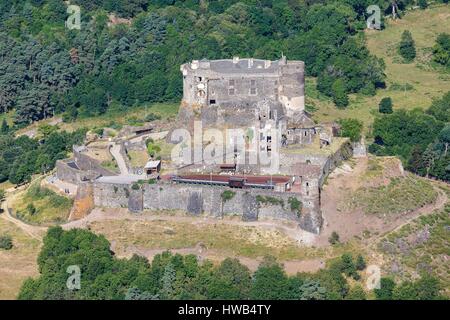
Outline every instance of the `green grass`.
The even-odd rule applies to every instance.
[[[111,172],[116,173],[120,173],[120,171],[117,164],[115,160],[112,160],[108,161],[103,161],[100,166],[110,171]]]
[[[148,161],[149,160],[149,156],[147,152],[148,151],[139,151],[132,150],[128,151],[128,154],[130,161],[132,167],[144,167]]]
[[[352,207],[359,207],[363,209],[365,213],[382,216],[409,212],[434,202],[438,196],[438,192],[434,189],[430,182],[412,175],[408,175],[405,177],[393,178],[388,185],[376,187],[366,187],[358,189],[351,197],[350,202]]]
[[[15,215],[23,221],[33,224],[43,225],[66,222],[73,204],[73,200],[69,198],[59,195],[53,191],[40,186],[40,180],[37,180],[23,193],[16,198],[12,205]]]
[[[372,54],[384,59],[386,66],[387,88],[383,90],[378,90],[374,97],[368,97],[360,95],[351,95],[349,108],[343,110],[337,109],[330,99],[317,92],[315,85],[315,79],[306,79],[306,105],[310,108],[316,109],[313,115],[313,119],[318,122],[331,121],[341,118],[355,118],[361,120],[364,124],[364,132],[368,133],[375,117],[378,113],[378,105],[382,98],[388,96],[392,97],[394,110],[399,109],[427,108],[431,105],[433,98],[441,98],[450,88],[450,74],[442,68],[436,68],[431,61],[430,51],[439,33],[449,32],[450,18],[450,6],[443,6],[424,10],[409,11],[401,20],[392,21],[388,18],[386,29],[382,31],[366,31],[367,45]],[[399,57],[396,49],[404,30],[410,30],[416,43],[417,57],[412,64],[404,64]]]

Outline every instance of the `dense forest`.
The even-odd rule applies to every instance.
[[[0,132],[0,183],[8,180],[12,183],[16,184],[20,184],[31,181],[32,175],[38,173],[46,173],[53,169],[57,160],[66,158],[69,151],[71,151],[74,144],[80,144],[85,139],[86,129],[78,130],[72,133],[62,132],[57,132],[55,127],[48,126],[40,127],[38,139],[32,139],[25,135],[16,138],[11,134]],[[4,125],[2,131],[6,130]]]
[[[70,2],[81,7],[81,30],[70,30],[63,25],[67,17],[66,4],[59,0],[1,0],[0,8],[0,113],[16,108],[14,123],[22,125],[63,112],[67,122],[80,116],[98,115],[110,108],[121,109],[149,102],[179,100],[182,88],[179,65],[193,59],[210,58],[229,58],[236,55],[272,59],[277,59],[284,53],[288,59],[305,60],[308,75],[318,77],[318,89],[332,97],[338,106],[346,107],[346,94],[354,92],[373,95],[376,89],[384,86],[384,63],[370,54],[365,46],[363,33],[368,15],[365,8],[375,3],[390,13],[391,0],[336,0],[332,1],[310,0],[215,0],[207,1],[141,0],[123,1],[101,0],[92,1],[80,0]],[[129,19],[128,23],[110,24],[108,14]],[[401,11],[413,1],[402,0],[397,2]]]
[[[110,250],[110,243],[102,236],[96,235],[86,230],[76,229],[64,232],[61,227],[51,227],[44,239],[44,244],[38,259],[40,275],[37,279],[29,279],[25,281],[19,294],[19,299],[117,299],[124,300],[219,299],[241,300],[256,299],[323,300],[327,299],[338,300],[342,299],[355,300],[373,298],[385,300],[396,299],[406,299],[429,300],[442,298],[440,292],[441,286],[438,280],[426,274],[414,281],[397,284],[390,278],[381,278],[381,289],[376,289],[368,296],[362,285],[361,276],[367,266],[364,257],[345,254],[329,263],[328,267],[314,274],[302,273],[292,276],[287,276],[281,264],[267,256],[254,273],[236,259],[227,258],[220,265],[215,265],[208,261],[199,262],[194,255],[184,256],[167,252],[156,255],[150,264],[146,258],[135,255],[129,260],[116,258]],[[76,284],[76,279],[72,282],[70,277],[73,272],[67,272],[69,266],[78,266],[80,273],[80,287],[69,290],[66,283]]]

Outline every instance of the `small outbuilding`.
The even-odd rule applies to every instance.
[[[149,176],[156,173],[159,173],[161,169],[161,161],[159,160],[155,161],[148,161],[144,168],[146,175]]]

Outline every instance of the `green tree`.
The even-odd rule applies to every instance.
[[[366,262],[364,258],[360,253],[357,257],[356,263],[355,265],[357,270],[361,271],[365,269],[366,267]]]
[[[236,259],[226,258],[215,271],[208,286],[208,299],[243,300],[247,298],[252,284],[250,270],[244,266]]]
[[[435,46],[433,48],[433,59],[438,63],[445,66],[450,66],[450,34],[444,33],[438,35]]]
[[[418,0],[418,4],[420,8],[421,9],[423,10],[427,8],[428,7],[428,3],[427,0]]]
[[[415,59],[416,55],[416,52],[415,43],[410,32],[407,30],[405,30],[402,35],[401,40],[399,47],[399,52],[400,54],[406,62],[411,62]]]
[[[392,105],[392,100],[390,97],[386,97],[382,99],[379,104],[379,112],[382,113],[386,114],[390,114],[393,112]]]
[[[265,257],[264,261],[260,265],[254,275],[253,280],[253,284],[250,291],[250,298],[257,300],[257,299],[264,300],[272,299],[277,300],[284,299],[288,291],[288,279],[281,265],[277,263],[273,257]]]
[[[390,278],[382,277],[380,280],[380,288],[378,289],[374,289],[375,294],[377,299],[380,300],[392,300],[393,296],[393,292],[396,286],[395,282]]]
[[[163,299],[164,299],[168,300],[173,298],[174,296],[174,288],[176,277],[176,272],[173,265],[169,262],[166,266],[164,270],[164,273],[161,279],[162,284],[161,297]]]
[[[9,127],[7,122],[6,119],[3,119],[2,124],[0,130],[0,134],[5,134],[9,132]]]
[[[332,86],[332,93],[333,101],[339,109],[340,108],[344,108],[348,106],[349,102],[346,90],[345,82],[341,79],[335,80]]]
[[[304,283],[299,287],[300,295],[300,300],[325,300],[327,296],[326,295],[326,288],[323,287],[319,281],[315,280],[308,279],[304,281]]]
[[[450,122],[450,91],[449,91],[440,99],[434,100],[432,104],[426,111],[426,113],[431,115],[437,120],[444,122]]]
[[[339,135],[342,137],[348,137],[353,142],[359,142],[361,139],[361,135],[363,126],[362,122],[356,119],[349,118],[347,119],[341,119],[337,121],[340,126],[340,130]]]

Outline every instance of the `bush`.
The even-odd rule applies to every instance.
[[[300,212],[302,208],[302,202],[296,198],[295,197],[291,197],[288,199],[288,203],[290,204],[291,211],[295,211]]]
[[[361,135],[363,127],[363,123],[360,121],[356,119],[349,118],[347,119],[342,119],[338,120],[338,124],[341,126],[339,136],[344,137],[348,137],[353,142],[357,142],[361,140]]]
[[[328,240],[330,244],[334,245],[335,244],[339,243],[340,241],[338,233],[335,231],[334,230]]]
[[[139,183],[133,183],[131,187],[132,190],[139,190],[140,188],[140,187]]]
[[[31,202],[29,205],[28,203],[26,210],[27,208],[27,210],[30,215],[34,215],[35,214],[37,210],[33,204]]]
[[[380,288],[378,289],[374,289],[375,297],[376,295],[377,300],[392,300],[393,296],[393,292],[396,286],[395,282],[390,278],[383,277],[380,281]]]
[[[392,100],[390,97],[386,97],[382,99],[379,104],[379,111],[380,113],[389,114],[393,113],[392,104]]]
[[[356,266],[356,269],[360,271],[364,270],[366,267],[366,263],[362,255],[358,255],[355,266]]]
[[[156,120],[160,120],[161,118],[161,116],[157,114],[151,113],[150,113],[145,117],[145,121],[148,122],[154,121]]]
[[[0,249],[8,250],[12,249],[13,245],[12,239],[11,236],[7,235],[3,235],[5,236],[0,236]]]
[[[344,108],[348,106],[349,102],[349,101],[346,90],[344,81],[342,79],[338,79],[333,83],[332,88],[332,93],[333,101],[338,108]]]
[[[399,52],[406,62],[411,62],[415,59],[416,55],[416,52],[415,43],[410,32],[406,30],[402,33],[402,38],[399,47]]]
[[[427,0],[418,0],[418,4],[420,8],[421,10],[422,8],[422,10],[427,8],[428,6]]]
[[[235,195],[235,192],[229,190],[225,190],[221,195],[222,200],[225,202],[232,199]]]

